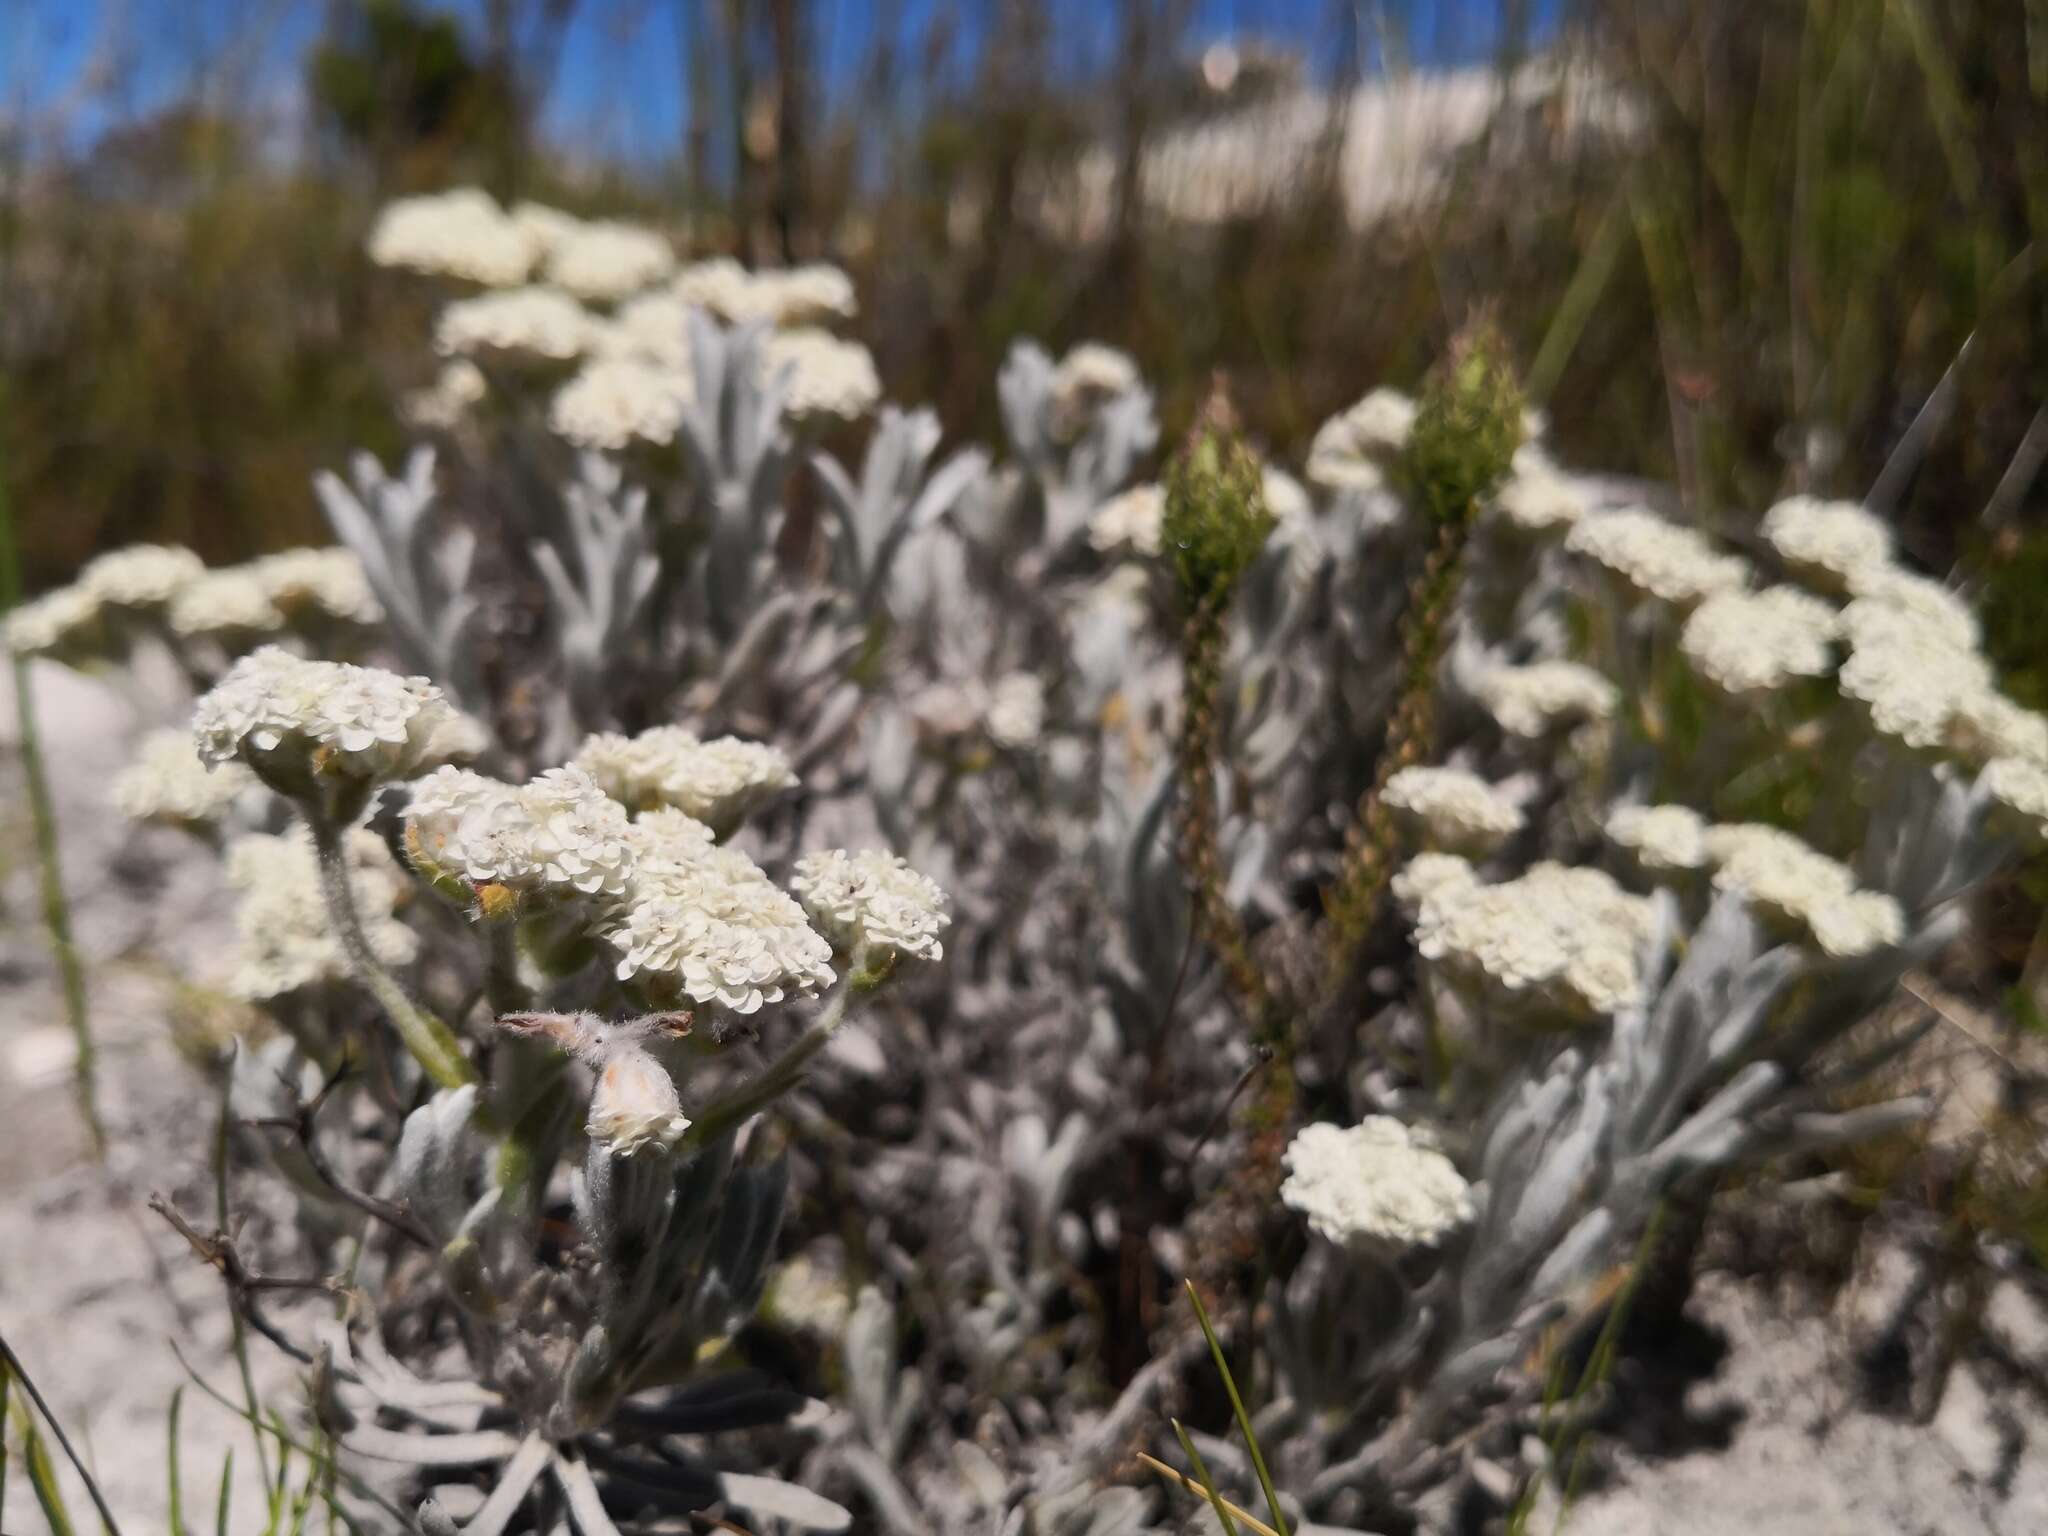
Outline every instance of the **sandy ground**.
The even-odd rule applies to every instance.
[[[224,943],[229,919],[212,858],[170,832],[136,831],[109,810],[106,786],[138,733],[138,708],[110,690],[66,670],[37,669],[47,748],[64,769],[55,786],[78,937],[91,979],[91,1016],[101,1052],[100,1099],[112,1149],[104,1165],[94,1162],[67,1085],[72,1055],[39,913],[33,845],[14,746],[12,694],[0,680],[0,1325],[88,1456],[129,1536],[165,1530],[165,1416],[173,1391],[189,1380],[168,1344],[175,1342],[202,1377],[231,1396],[239,1395],[218,1280],[145,1205],[160,1190],[209,1228],[214,1204],[208,1159],[216,1092],[173,1046],[168,1023],[176,966],[202,963]],[[1599,1485],[1579,1495],[1561,1524],[1573,1536],[1943,1536],[2044,1536],[2048,1521],[2048,1308],[2013,1279],[1992,1291],[1985,1347],[1954,1372],[1931,1425],[1873,1411],[1859,1389],[1853,1339],[1879,1321],[1889,1282],[1882,1275],[1831,1314],[1806,1303],[1778,1303],[1753,1285],[1707,1276],[1693,1313],[1724,1346],[1717,1366],[1664,1409],[1697,1431],[1653,1452],[1607,1445]],[[210,1511],[224,1455],[234,1449],[239,1532],[259,1530],[252,1437],[228,1411],[187,1390],[181,1456],[188,1514]],[[298,1394],[291,1364],[257,1339],[250,1349],[260,1393],[289,1408]],[[42,1529],[23,1481],[12,1478],[0,1527],[13,1536]],[[1560,1529],[1553,1497],[1528,1530]]]

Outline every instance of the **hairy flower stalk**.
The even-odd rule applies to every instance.
[[[1497,331],[1482,319],[1456,337],[1445,364],[1425,389],[1406,451],[1404,470],[1415,494],[1436,524],[1436,536],[1412,591],[1402,627],[1400,686],[1371,784],[1361,798],[1337,881],[1328,896],[1327,978],[1332,993],[1341,987],[1364,943],[1396,862],[1397,822],[1385,794],[1393,776],[1424,761],[1433,741],[1435,680],[1463,575],[1465,554],[1480,508],[1507,473],[1522,436],[1522,398]]]

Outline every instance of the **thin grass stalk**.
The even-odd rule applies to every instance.
[[[1247,1411],[1220,1343],[1195,1284],[1190,1280],[1184,1283],[1198,1322],[1222,1379],[1238,1425],[1247,1447],[1257,1477],[1279,1536],[1289,1536],[1289,1527]]]
[[[106,1136],[98,1106],[96,1086],[97,1054],[91,1029],[85,980],[73,940],[68,900],[63,885],[58,829],[42,755],[28,658],[10,648],[20,749],[41,874],[40,892],[44,919],[58,971],[67,1021],[76,1045],[74,1084],[79,1108],[96,1157],[105,1156]],[[0,609],[11,613],[22,601],[22,583],[4,457],[0,457]],[[4,420],[5,395],[0,392],[0,420]]]
[[[120,1536],[119,1528],[95,1480],[72,1445],[60,1424],[4,1336],[0,1334],[0,1366],[11,1379],[19,1381],[30,1402],[45,1422],[81,1480],[109,1535]],[[39,1476],[32,1462],[31,1477],[40,1486],[49,1479]],[[30,1433],[34,1434],[33,1419],[25,1419]]]

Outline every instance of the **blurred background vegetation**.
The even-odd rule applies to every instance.
[[[214,562],[320,536],[307,478],[354,447],[399,448],[390,401],[429,370],[420,297],[363,262],[362,235],[383,198],[458,183],[658,221],[688,253],[839,261],[861,285],[864,334],[896,399],[933,401],[954,432],[995,435],[994,370],[1013,338],[1102,339],[1130,349],[1159,387],[1169,432],[1223,369],[1255,430],[1283,455],[1372,383],[1412,385],[1452,324],[1489,302],[1528,366],[1566,462],[1676,482],[1699,517],[1738,540],[1770,500],[1796,487],[1869,498],[1895,516],[1917,562],[1982,585],[1996,651],[2025,702],[2048,705],[2048,612],[2033,598],[2048,570],[2036,468],[2048,448],[2048,0],[770,0],[4,0],[0,12],[0,441],[21,511],[31,588],[62,579],[96,548],[145,537],[186,541]]]

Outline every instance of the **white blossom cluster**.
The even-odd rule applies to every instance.
[[[409,777],[446,761],[474,755],[483,745],[476,725],[454,709],[428,680],[342,663],[305,660],[270,645],[240,659],[221,682],[198,702],[192,722],[199,755],[209,765],[241,760],[256,768],[372,782]]]
[[[961,683],[939,682],[928,685],[907,701],[908,711],[922,737],[932,744],[953,744],[978,732],[995,745],[1011,750],[1026,750],[1038,742],[1044,727],[1045,706],[1043,681],[1034,673],[1019,672],[1002,675],[991,684],[974,677]],[[1097,595],[1104,608],[1128,623],[1142,622],[1130,606],[1141,594],[1130,585],[1105,586]]]
[[[587,361],[575,376],[556,391],[549,408],[549,427],[562,438],[585,449],[619,451],[638,441],[661,445],[673,442],[695,397],[689,372],[632,357],[603,357]]]
[[[721,257],[686,265],[677,275],[670,289],[676,297],[731,324],[762,322],[775,326],[796,326],[849,318],[857,312],[853,283],[841,269],[819,263],[783,270],[749,271],[737,262]]]
[[[943,891],[899,856],[881,850],[834,850],[808,855],[799,860],[791,885],[816,926],[845,953],[865,952],[873,960],[888,957],[940,960],[943,956],[940,931],[950,923]]]
[[[201,827],[219,821],[246,797],[260,795],[261,787],[253,772],[234,762],[209,769],[196,754],[189,731],[174,728],[151,732],[140,741],[135,761],[114,778],[111,793],[116,808],[130,819],[161,822],[183,827]]]
[[[466,358],[457,358],[444,364],[431,384],[408,393],[401,402],[400,415],[406,423],[420,430],[450,431],[487,397],[488,387],[483,371]]]
[[[1511,473],[1494,496],[1491,506],[1497,517],[1519,532],[1531,535],[1562,535],[1589,514],[1586,498],[1573,483],[1540,449],[1527,444],[1515,454]]]
[[[681,376],[688,376],[691,366],[688,316],[691,308],[673,293],[659,290],[637,296],[623,303],[597,331],[594,350],[600,358],[619,358],[655,365]]]
[[[1142,377],[1135,362],[1127,353],[1100,343],[1086,341],[1070,349],[1055,367],[1050,384],[1049,421],[1054,435],[1063,441],[1079,437],[1104,403],[1142,387]]]
[[[1603,829],[1609,841],[1631,853],[1644,870],[1654,873],[1672,873],[1702,868],[1708,863],[1707,822],[1689,807],[1674,804],[1620,806],[1609,813]]]
[[[1892,559],[1892,535],[1884,521],[1856,503],[1796,495],[1776,503],[1763,517],[1759,531],[1789,568],[1813,583],[1835,590],[1849,590],[1852,577],[1865,569],[1890,567]]]
[[[585,772],[572,766],[547,770],[524,786],[514,786],[453,766],[438,769],[415,784],[407,813],[408,849],[415,861],[434,875],[452,876],[476,891],[497,886],[517,897],[544,895],[564,899],[622,896],[635,865],[629,820],[624,807],[604,794]]]
[[[1670,522],[1645,509],[1633,508],[1594,513],[1579,520],[1567,535],[1566,548],[1596,562],[1638,592],[1672,604],[1690,604],[1714,593],[1739,589],[1747,585],[1751,569],[1741,557],[1718,553],[1701,533]]]
[[[1519,666],[1492,666],[1481,673],[1473,684],[1475,696],[1508,735],[1529,739],[1540,738],[1566,724],[1611,718],[1618,696],[1614,683],[1595,669],[1567,660],[1546,660]]]
[[[797,780],[784,753],[772,746],[728,736],[705,742],[681,726],[657,726],[630,738],[617,733],[599,733],[585,739],[572,760],[611,798],[636,811],[668,806],[721,831],[728,831],[773,797],[796,786]]]
[[[1892,610],[1905,615],[1961,648],[1973,649],[1981,642],[1977,615],[1962,597],[1934,579],[1888,565],[1867,565],[1851,569],[1845,580],[1848,592],[1868,609]]]
[[[254,636],[275,633],[285,628],[285,616],[272,599],[265,583],[259,578],[253,563],[209,570],[185,587],[171,603],[167,622],[174,633],[187,639],[217,639],[233,644]]]
[[[1852,871],[1782,829],[1760,824],[1726,824],[1709,827],[1703,835],[1707,853],[1714,866],[1714,886],[1743,893],[1755,911],[1780,924],[1805,930],[1824,953],[1837,958],[1855,957],[1902,941],[1905,919],[1896,901],[1884,893],[1857,889]]]
[[[612,302],[630,297],[668,277],[675,269],[675,256],[668,242],[655,231],[619,221],[574,221],[552,227],[545,256],[545,277],[556,286],[585,301]]]
[[[1762,591],[1726,590],[1707,596],[1686,620],[1680,639],[1681,650],[1698,674],[1727,694],[1744,695],[1781,689],[1795,679],[1824,676],[1834,665],[1833,644],[1840,624],[1835,608],[1818,597],[1790,586],[1775,586]]]
[[[248,564],[249,574],[271,604],[290,621],[302,615],[313,614],[366,627],[380,623],[384,616],[360,561],[352,551],[339,545],[291,549],[260,557]]]
[[[106,616],[103,603],[80,585],[68,585],[46,593],[11,610],[4,619],[7,648],[19,655],[71,656],[95,653],[102,648]]]
[[[1103,501],[1090,516],[1087,536],[1091,547],[1100,552],[1111,553],[1126,549],[1145,557],[1157,556],[1162,550],[1165,497],[1164,489],[1156,483],[1146,483],[1129,488]]]
[[[1979,785],[1991,799],[2000,821],[2038,842],[2048,833],[2048,768],[2041,760],[2005,757],[1987,763],[1979,778]]]
[[[851,421],[867,414],[881,397],[881,384],[870,352],[859,343],[842,340],[821,329],[806,327],[773,332],[764,339],[759,357],[765,374],[784,378],[786,409],[797,421],[828,417]]]
[[[1459,974],[1472,976],[1514,997],[1571,1013],[1604,1015],[1639,1002],[1643,991],[1640,956],[1656,931],[1656,911],[1651,900],[1627,893],[1601,870],[1544,862],[1514,880],[1490,885],[1460,879],[1447,867],[1433,869],[1416,906],[1415,929],[1418,954]]]
[[[1939,751],[1947,742],[1958,705],[1995,692],[1990,664],[1972,648],[1955,644],[1951,633],[1903,610],[1860,598],[1843,610],[1842,623],[1851,651],[1836,677],[1839,692],[1863,705],[1873,729],[1912,750]]]
[[[535,285],[482,294],[450,304],[441,311],[435,324],[434,349],[449,358],[500,355],[516,358],[523,356],[558,362],[574,360],[596,345],[601,325],[573,296],[555,287]]]
[[[248,834],[231,841],[224,856],[228,883],[241,894],[235,917],[236,941],[226,987],[231,994],[250,1001],[266,1001],[310,987],[344,982],[348,975],[348,961],[321,890],[317,855],[307,830],[297,827],[285,835]],[[409,884],[379,837],[363,828],[353,828],[342,842],[349,880],[371,954],[387,967],[411,962],[418,950],[418,936],[392,913],[409,897]]]
[[[1427,1131],[1389,1116],[1374,1115],[1347,1129],[1328,1122],[1309,1124],[1296,1134],[1285,1153],[1286,1178],[1280,1191],[1285,1205],[1304,1216],[1314,1232],[1339,1246],[1378,1242],[1400,1246],[1433,1245],[1476,1215],[1469,1185]]]
[[[143,611],[165,609],[186,586],[206,570],[198,556],[186,548],[156,544],[136,544],[110,551],[91,560],[80,571],[77,584],[107,607]]]
[[[604,934],[620,954],[616,971],[621,980],[638,977],[670,986],[693,1001],[746,1016],[792,995],[810,996],[833,980],[831,944],[810,927],[798,902],[775,885],[743,852],[685,837],[673,840],[663,854],[641,853],[624,898],[616,907]]]
[[[538,247],[530,232],[479,188],[459,188],[440,193],[395,200],[380,211],[368,241],[368,254],[375,264],[502,287],[524,282],[534,262]]]
[[[1399,770],[1388,779],[1384,794],[1385,804],[1414,818],[1431,850],[1484,853],[1521,828],[1525,819],[1520,809],[1495,787],[1467,770],[1438,766],[1416,766]]]
[[[1390,888],[1396,903],[1412,922],[1419,914],[1423,905],[1433,897],[1472,887],[1479,883],[1479,877],[1469,860],[1454,854],[1426,851],[1414,855],[1392,877]]]
[[[1312,441],[1305,472],[1309,482],[1330,491],[1374,491],[1386,485],[1388,468],[1404,450],[1416,416],[1417,402],[1399,391],[1384,387],[1375,389],[1341,413],[1322,424]]]

